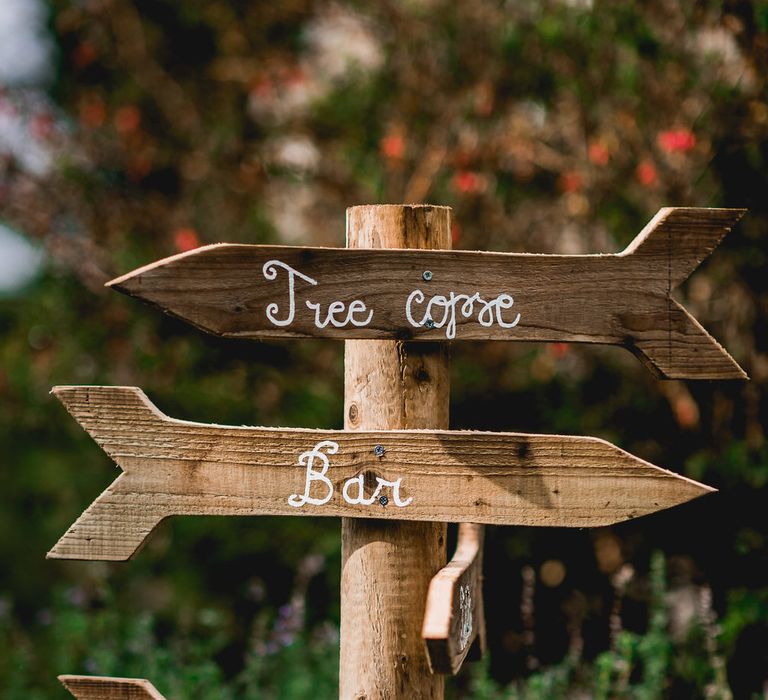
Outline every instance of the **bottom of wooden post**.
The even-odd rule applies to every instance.
[[[446,524],[433,523],[350,519],[342,519],[342,570],[341,593],[343,600],[341,623],[341,668],[348,670],[340,676],[340,699],[345,700],[387,700],[394,698],[441,700],[443,696],[444,678],[430,672],[421,628],[430,581],[445,563]],[[348,616],[345,611],[356,611]]]

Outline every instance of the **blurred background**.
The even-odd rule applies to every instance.
[[[605,438],[637,455],[718,488],[719,493],[664,513],[599,530],[488,528],[485,591],[490,653],[447,683],[452,698],[767,698],[768,694],[768,449],[764,433],[768,371],[768,5],[765,1],[612,3],[589,0],[430,0],[237,2],[220,0],[1,0],[0,16],[0,696],[11,700],[67,697],[54,680],[58,672],[148,677],[169,699],[336,698],[340,546],[338,520],[293,518],[176,518],[163,524],[134,562],[118,564],[45,561],[46,550],[116,475],[112,463],[47,392],[57,383],[140,385],[160,408],[174,417],[221,423],[336,428],[342,425],[342,342],[239,342],[211,337],[103,287],[104,281],[155,259],[215,241],[343,246],[345,208],[354,204],[420,202],[452,205],[454,248],[572,254],[620,251],[663,205],[749,207],[749,213],[677,295],[752,376],[749,382],[659,382],[623,349],[550,344],[456,343],[452,368],[452,427],[591,435]]]

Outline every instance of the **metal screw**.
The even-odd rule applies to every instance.
[[[379,499],[379,503],[383,506],[385,506],[388,504],[389,500],[387,496],[382,495]]]
[[[433,277],[433,273],[429,270],[425,270],[422,275],[423,279],[426,281],[431,281]]]
[[[373,450],[375,455],[378,457],[382,457],[385,453],[385,448],[381,445],[376,445]]]
[[[429,318],[425,320],[424,324],[426,328],[432,330],[435,326],[435,322],[430,318]]]

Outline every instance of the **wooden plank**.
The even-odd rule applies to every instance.
[[[165,700],[164,696],[161,695],[149,681],[143,679],[69,675],[61,675],[57,678],[71,694],[79,700]]]
[[[442,522],[420,522],[377,519],[341,518],[342,545],[339,700],[410,700],[417,698],[436,700],[444,699],[444,678],[430,673],[421,630],[428,588],[433,576],[446,562],[447,525]],[[448,429],[450,376],[448,343],[419,343],[373,340],[346,340],[344,360],[344,427],[351,431],[430,429]],[[347,243],[350,248],[393,247],[424,249],[449,248],[451,244],[450,208],[427,205],[368,205],[347,208]]]
[[[683,503],[714,489],[652,465],[598,438],[462,431],[340,431],[219,426],[172,419],[162,414],[137,387],[57,387],[53,391],[73,416],[124,472],[95,500],[47,555],[52,558],[123,560],[130,558],[156,525],[170,515],[307,515],[445,522],[581,527],[608,525]]]
[[[422,631],[432,671],[436,673],[456,675],[472,649],[476,649],[475,658],[479,658],[485,651],[485,626],[482,583],[482,557],[484,534],[484,526],[473,523],[460,523],[458,533],[457,548],[451,561],[432,579],[429,589]]]
[[[227,337],[268,338],[319,337],[417,340],[478,339],[599,343],[627,347],[661,378],[733,379],[747,377],[735,360],[669,295],[707,257],[745,211],[738,209],[667,208],[661,210],[626,250],[617,254],[568,256],[432,250],[344,249],[222,244],[206,246],[147,265],[108,283],[115,289],[146,300],[204,330]]]

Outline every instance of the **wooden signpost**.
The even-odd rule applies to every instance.
[[[441,674],[457,672],[464,659],[485,647],[482,578],[483,524],[583,527],[609,524],[662,510],[712,491],[709,487],[659,468],[598,438],[448,430],[448,341],[466,339],[557,341],[615,344],[629,348],[661,378],[745,378],[743,370],[670,295],[743,214],[743,210],[663,208],[623,253],[606,255],[562,256],[450,251],[450,210],[445,207],[393,205],[350,208],[347,214],[348,249],[234,245],[207,246],[148,265],[111,282],[110,286],[153,303],[203,329],[223,336],[257,338],[331,337],[345,340],[345,429],[340,431],[207,425],[164,416],[136,387],[56,387],[53,394],[124,472],[91,505],[48,553],[51,558],[121,560],[130,558],[162,518],[180,514],[337,516],[342,518],[340,697],[346,700],[443,698]],[[77,698],[160,697],[147,681],[124,681],[156,695],[86,694],[106,679],[61,678]],[[460,522],[456,555],[445,565],[447,522]]]
[[[70,675],[61,675],[57,678],[71,694],[79,700],[165,700],[164,696],[159,693],[149,681],[141,679]]]

